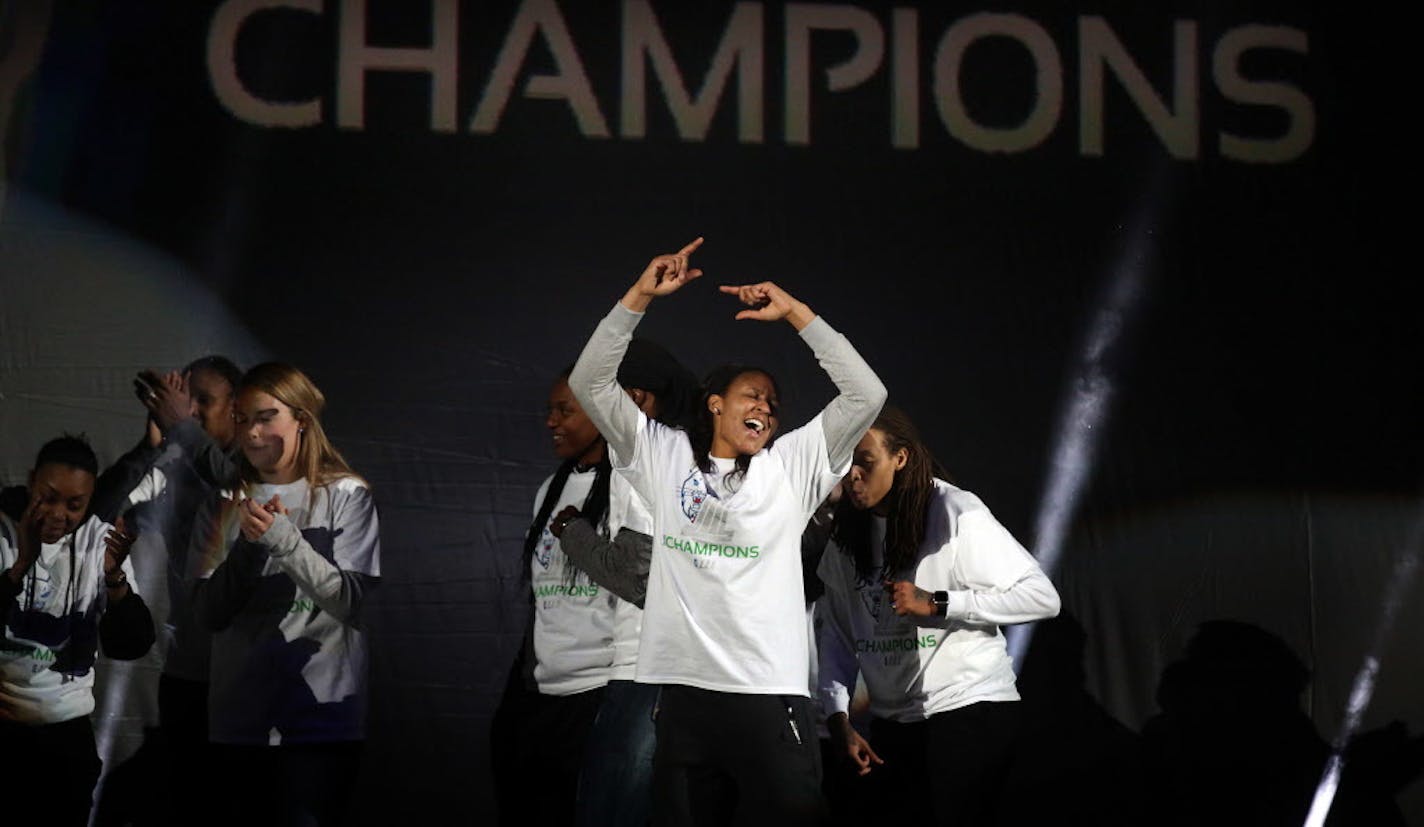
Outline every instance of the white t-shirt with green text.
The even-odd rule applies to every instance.
[[[572,505],[582,510],[595,480],[596,470],[570,473],[552,509],[534,549],[530,565],[535,607],[533,636],[536,661],[534,675],[540,694],[567,696],[604,686],[610,678],[614,659],[613,647],[616,605],[620,601],[610,592],[595,583],[582,571],[573,572],[549,525],[566,506]],[[536,513],[553,480],[552,475],[543,482],[534,500]]]
[[[801,428],[786,434],[753,457],[745,475],[732,475],[735,460],[712,458],[712,472],[698,469],[686,433],[642,418],[633,457],[619,469],[654,511],[653,551],[637,672],[638,682],[682,684],[731,693],[808,695],[809,651],[799,541],[810,514],[847,470],[830,468],[820,415]]]

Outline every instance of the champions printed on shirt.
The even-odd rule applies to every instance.
[[[589,579],[588,575],[581,571],[575,571],[572,583],[561,580],[557,582],[542,582],[549,578],[535,577],[534,594],[536,599],[557,598],[590,598],[599,596],[600,587]],[[535,548],[534,559],[546,573],[553,564],[558,540],[552,532],[553,517],[544,526],[540,539]],[[565,570],[561,560],[560,571]]]
[[[697,568],[709,568],[715,559],[754,560],[760,558],[762,547],[758,544],[744,545],[731,542],[732,533],[728,526],[728,512],[700,469],[693,465],[676,492],[680,510],[687,519],[683,537],[664,532],[661,542],[663,547],[689,555]]]
[[[593,470],[569,474],[550,512],[528,563],[535,604],[533,639],[535,659],[534,678],[540,693],[558,696],[571,695],[605,685],[613,670],[617,598],[590,579],[587,574],[571,564],[550,527],[554,516],[566,506],[584,507],[597,475]],[[552,474],[541,486],[534,501],[536,513],[554,479]]]
[[[905,654],[935,648],[943,638],[940,632],[917,626],[911,617],[897,615],[890,606],[889,595],[884,584],[888,576],[883,564],[876,567],[867,577],[856,577],[855,590],[867,613],[874,620],[873,635],[856,637],[853,643],[855,653],[860,656],[880,656],[883,666],[898,666]]]

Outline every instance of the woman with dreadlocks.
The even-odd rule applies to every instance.
[[[526,535],[522,563],[529,573],[533,606],[532,624],[511,673],[492,727],[491,739],[500,824],[528,824],[531,811],[537,811],[536,822],[573,823],[579,774],[587,739],[614,668],[618,598],[590,578],[563,553],[558,536],[568,519],[567,506],[576,506],[579,515],[605,533],[610,504],[611,468],[604,440],[569,389],[567,368],[551,387],[545,423],[560,464],[536,494],[534,516]]]
[[[838,506],[831,545],[822,560],[824,622],[819,636],[820,690],[832,738],[866,780],[863,796],[881,819],[899,807],[922,818],[922,803],[901,793],[905,790],[932,790],[934,824],[975,825],[990,823],[1013,748],[1018,712],[1014,671],[1000,626],[1054,617],[1060,608],[1057,592],[1032,557],[993,516],[978,497],[936,477],[937,465],[909,418],[893,407],[886,407],[856,447],[846,495]],[[851,726],[847,712],[859,672],[869,692],[872,719],[868,741]]]
[[[884,402],[885,388],[851,345],[805,305],[771,282],[720,288],[748,306],[735,318],[790,323],[812,350],[840,392],[810,423],[777,438],[779,399],[776,383],[767,371],[739,366],[716,370],[708,378],[691,432],[649,419],[618,386],[616,373],[633,331],[655,296],[668,296],[702,274],[687,263],[700,238],[676,253],[656,257],[595,330],[570,377],[570,386],[608,442],[616,467],[648,505],[653,518],[653,547],[636,675],[637,682],[660,685],[653,785],[654,824],[760,823],[809,824],[826,816],[819,791],[819,754],[807,680],[809,653],[799,540],[807,519],[847,469],[854,444]]]

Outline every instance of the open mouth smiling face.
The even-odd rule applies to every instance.
[[[778,400],[773,382],[763,373],[749,372],[740,375],[730,383],[725,394],[709,396],[709,404],[716,419],[716,432],[723,449],[732,455],[757,453],[771,441],[778,427]]]

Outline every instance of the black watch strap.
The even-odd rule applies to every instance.
[[[942,617],[946,615],[949,598],[948,592],[943,590],[939,590],[932,593],[932,601],[934,608],[934,615]]]

